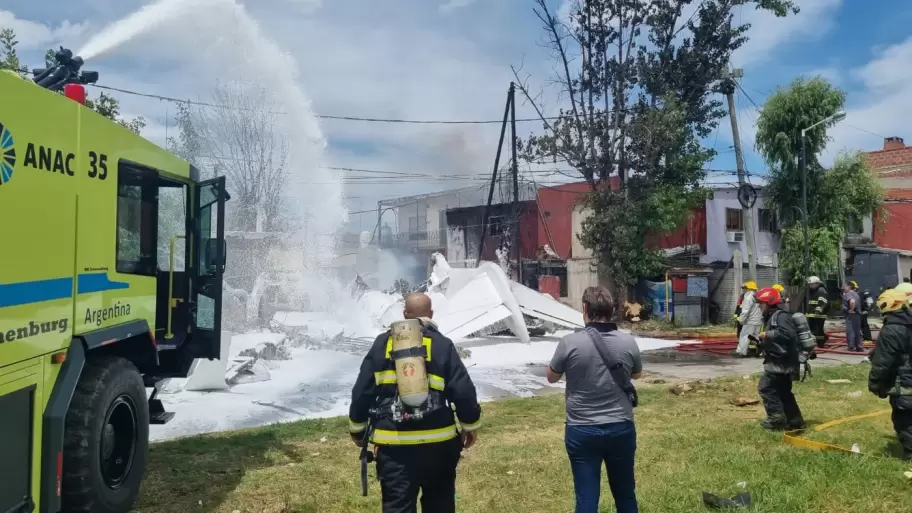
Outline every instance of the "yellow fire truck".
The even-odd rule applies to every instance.
[[[0,323],[0,513],[59,512],[126,513],[137,497],[148,453],[149,424],[164,424],[172,418],[156,395],[164,378],[186,376],[195,358],[219,358],[223,274],[226,258],[224,231],[225,177],[201,181],[197,168],[84,106],[86,84],[97,81],[97,73],[81,71],[82,60],[61,48],[54,68],[35,71],[33,80],[0,70]],[[179,219],[169,234],[162,227],[167,217]],[[178,198],[168,209],[161,203],[163,197]]]

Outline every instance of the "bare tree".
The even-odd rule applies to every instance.
[[[256,229],[258,216],[265,216],[262,229],[276,229],[281,221],[283,192],[288,172],[287,165],[289,141],[279,125],[277,104],[265,88],[232,83],[217,85],[208,103],[218,105],[218,108],[201,107],[193,112],[192,123],[198,134],[201,157],[217,165],[220,173],[226,176],[227,186],[232,195],[232,215],[229,221],[235,229],[252,231]]]

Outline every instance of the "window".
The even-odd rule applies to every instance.
[[[738,209],[726,208],[725,214],[726,216],[726,231],[743,231],[743,225],[742,210]]]
[[[118,165],[118,191],[117,206],[116,271],[120,273],[154,276],[157,271],[158,195],[157,172],[122,162]]]
[[[161,181],[158,187],[158,245],[158,267],[162,272],[171,270],[171,249],[172,239],[174,242],[174,271],[181,272],[185,271],[186,253],[186,223],[187,201],[186,186],[175,182]]]
[[[760,208],[758,211],[758,226],[760,232],[770,232],[774,233],[778,232],[778,223],[776,215],[773,210]]]
[[[414,216],[409,218],[409,240],[422,240],[426,238],[427,234],[426,230],[427,226],[427,220],[426,216]]]
[[[490,216],[488,220],[488,235],[496,237],[502,236],[504,232],[505,216]]]
[[[847,225],[847,233],[856,235],[860,235],[864,233],[864,225],[862,219],[855,215],[850,213]]]

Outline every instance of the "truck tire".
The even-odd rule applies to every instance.
[[[64,442],[62,488],[62,507],[64,513],[128,513],[137,497],[148,454],[149,420],[148,400],[140,372],[129,360],[116,357],[100,357],[87,362],[72,398],[66,418]]]

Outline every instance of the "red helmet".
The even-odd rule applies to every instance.
[[[777,289],[769,287],[770,288],[764,288],[757,292],[756,296],[756,300],[761,303],[765,303],[771,306],[775,306],[781,302],[781,294]]]

